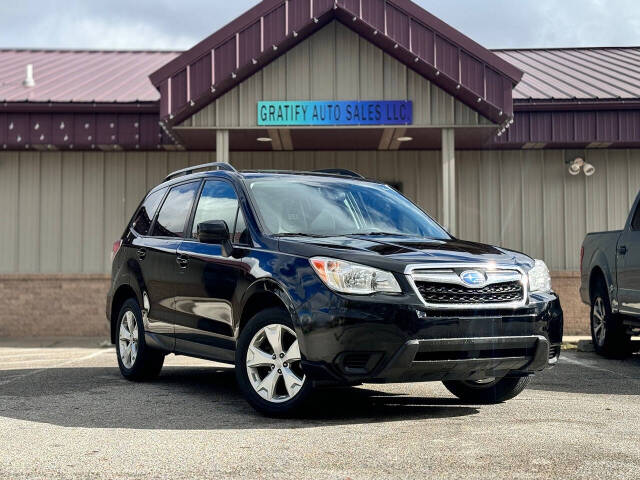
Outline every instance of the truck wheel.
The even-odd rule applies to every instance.
[[[626,328],[623,324],[620,317],[612,313],[606,287],[602,282],[599,282],[594,289],[592,296],[590,319],[592,341],[596,352],[601,355],[613,358],[618,358],[625,357],[631,354],[631,336],[627,333]]]
[[[145,341],[142,314],[140,307],[135,299],[129,299],[123,304],[118,317],[116,335],[116,349],[118,362],[121,373],[127,380],[138,381],[145,380],[156,377],[160,372],[164,363],[165,353],[149,348]]]
[[[256,314],[241,332],[237,345],[235,370],[238,385],[248,402],[258,411],[269,416],[290,416],[302,407],[312,390],[311,381],[307,377],[301,367],[301,356],[296,333],[289,313],[280,308],[270,308]]]
[[[531,377],[505,377],[501,379],[490,379],[475,381],[444,381],[444,386],[452,393],[465,402],[481,404],[494,404],[503,402],[512,399],[521,393],[527,386],[530,383]]]

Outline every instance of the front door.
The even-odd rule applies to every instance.
[[[232,185],[224,180],[206,180],[194,214],[191,230],[178,249],[178,259],[181,263],[181,271],[175,299],[175,322],[176,350],[182,352],[215,359],[233,362],[235,349],[233,312],[240,302],[238,295],[249,285],[239,288],[244,282],[248,282],[249,267],[242,259],[242,248],[236,248],[233,257],[222,256],[221,246],[201,243],[197,239],[197,225],[202,222],[217,220],[225,221],[229,229],[232,243],[236,246],[247,245],[249,241],[242,211],[239,207],[238,197]]]
[[[621,235],[616,248],[619,310],[623,313],[636,315],[640,314],[640,207],[637,207],[631,221],[626,227]]]

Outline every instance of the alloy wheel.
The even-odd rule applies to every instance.
[[[138,325],[135,315],[132,311],[127,310],[122,319],[119,332],[119,348],[120,358],[124,366],[128,369],[132,368],[136,360],[138,352]]]
[[[278,324],[272,324],[262,328],[254,335],[249,345],[246,357],[246,367],[250,382],[255,391],[265,400],[275,403],[282,403],[293,399],[300,391],[306,379],[301,367],[301,356],[297,336],[293,330],[284,325]]]
[[[593,310],[592,319],[592,323],[595,340],[596,340],[599,346],[604,345],[606,334],[606,324],[605,319],[606,315],[606,311],[603,299],[601,297],[597,297],[594,303]]]

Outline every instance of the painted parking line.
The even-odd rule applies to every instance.
[[[617,377],[629,379],[634,380],[640,380],[640,377],[636,377],[623,374],[619,372],[605,368],[601,364],[596,361],[584,360],[580,360],[572,356],[568,356],[566,353],[560,357],[560,362],[564,362],[580,366],[589,369],[617,376]]]
[[[13,376],[9,378],[4,380],[0,380],[0,386],[6,385],[15,381],[23,379],[46,371],[46,370],[64,367],[80,362],[86,361],[106,353],[113,353],[109,350],[102,350],[77,358],[68,360],[45,367],[30,371],[20,375]]]

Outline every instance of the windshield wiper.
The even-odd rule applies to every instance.
[[[389,232],[374,231],[370,232],[359,232],[347,234],[344,235],[347,236],[394,236],[407,237],[414,236],[412,235],[404,234],[396,232]]]
[[[301,237],[320,238],[328,238],[331,236],[327,235],[323,235],[306,233],[278,233],[280,234],[275,234],[274,237],[282,238],[283,237]]]

